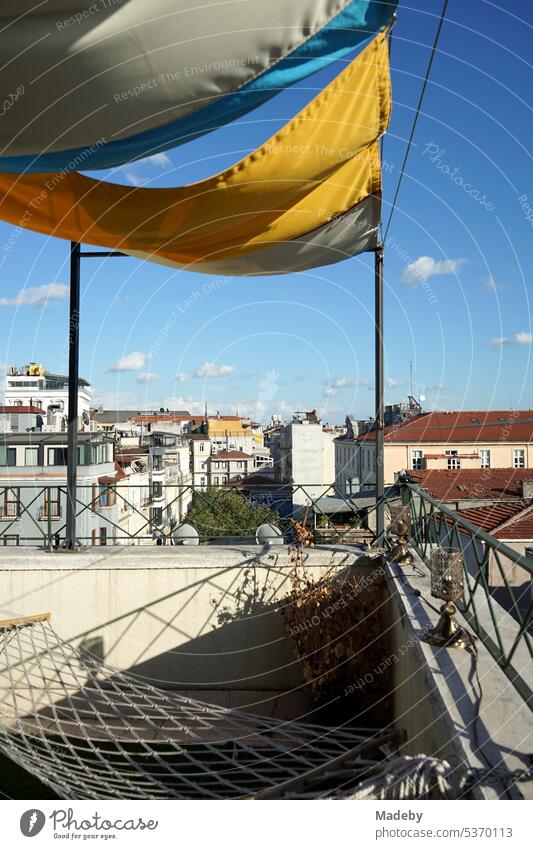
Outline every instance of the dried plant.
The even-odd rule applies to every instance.
[[[302,663],[304,680],[316,698],[335,688],[354,681],[369,668],[386,652],[386,640],[383,634],[383,603],[386,597],[385,579],[381,561],[373,573],[348,567],[339,574],[337,565],[332,561],[323,567],[319,576],[313,575],[305,563],[302,544],[289,548],[292,567],[290,578],[291,590],[282,606],[285,628],[295,643],[294,654]]]

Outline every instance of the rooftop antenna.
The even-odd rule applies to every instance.
[[[412,361],[410,361],[410,392],[411,398],[413,395],[413,372]]]

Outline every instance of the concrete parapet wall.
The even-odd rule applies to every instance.
[[[298,711],[310,702],[304,686],[300,661],[293,656],[294,643],[285,630],[279,602],[290,592],[291,561],[286,548],[211,546],[195,548],[118,548],[77,553],[52,553],[11,549],[0,557],[0,607],[5,615],[28,615],[50,610],[53,625],[60,637],[101,657],[107,664],[146,677],[158,686],[194,693],[197,697],[234,705],[262,705],[266,712],[279,712],[275,702],[281,696]],[[307,551],[304,556],[311,576],[317,580],[332,561],[338,571],[354,565],[361,551],[323,548]]]

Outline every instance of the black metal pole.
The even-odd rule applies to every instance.
[[[80,244],[76,242],[71,242],[70,257],[70,292],[69,315],[69,331],[68,414],[67,467],[67,498],[66,529],[66,548],[73,549],[77,548],[76,521],[76,502],[78,451],[78,389],[79,367],[79,328],[80,306]]]
[[[384,257],[383,244],[379,244],[375,251],[375,449],[376,515],[376,533],[378,542],[381,542],[384,534],[384,391],[384,355],[383,332],[383,263]]]

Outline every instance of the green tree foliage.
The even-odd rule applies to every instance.
[[[187,515],[186,521],[192,524],[199,533],[200,538],[221,537],[253,537],[257,529],[262,523],[271,523],[276,524],[279,520],[277,513],[265,506],[257,506],[250,504],[245,495],[230,489],[221,489],[214,487],[209,487],[204,491],[198,491],[194,493],[192,503]]]

